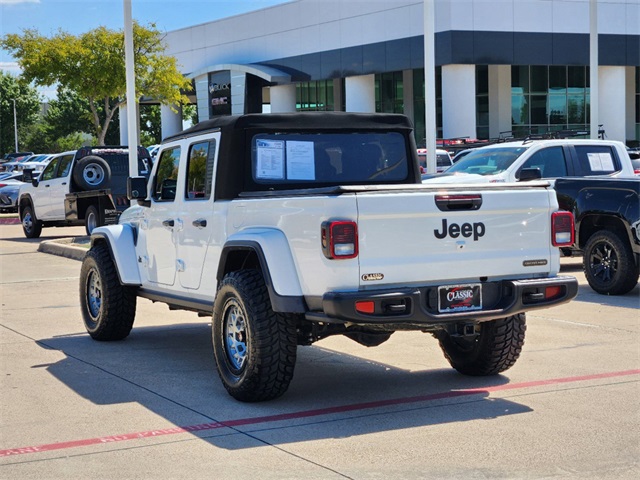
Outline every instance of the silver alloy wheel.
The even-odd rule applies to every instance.
[[[87,303],[91,317],[95,319],[99,316],[102,303],[102,290],[100,277],[97,271],[94,268],[89,274],[87,280]]]
[[[95,186],[100,185],[103,181],[105,177],[105,172],[102,166],[96,163],[91,163],[85,167],[82,172],[83,178],[88,185]]]
[[[86,221],[86,228],[87,232],[91,233],[97,226],[97,219],[95,214],[91,213],[87,216]]]
[[[223,331],[225,342],[225,349],[227,357],[233,368],[239,371],[243,369],[247,359],[247,341],[246,320],[242,309],[235,299],[231,299],[227,304],[225,309]]]
[[[28,211],[23,218],[22,223],[25,230],[25,231],[29,232],[32,230],[33,226],[33,220],[31,215]]]

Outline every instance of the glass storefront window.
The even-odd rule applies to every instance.
[[[319,80],[321,81],[301,82],[296,85],[296,111],[334,111],[333,97],[333,80]]]
[[[512,129],[515,137],[567,129],[586,130],[589,120],[589,106],[588,67],[570,66],[512,66]]]

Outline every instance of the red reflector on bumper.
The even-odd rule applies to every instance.
[[[558,286],[553,286],[551,287],[546,287],[545,290],[545,299],[553,299],[559,296],[560,296],[561,292],[562,292],[562,288]]]
[[[373,314],[375,310],[375,303],[372,301],[356,301],[355,304],[356,311],[360,313],[371,314]]]

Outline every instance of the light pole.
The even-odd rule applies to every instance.
[[[15,149],[16,154],[18,151],[18,134],[17,121],[16,104],[16,100],[12,99],[13,103],[13,107],[14,125],[14,129]]]

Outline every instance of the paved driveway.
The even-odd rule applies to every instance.
[[[227,395],[215,372],[211,349],[209,320],[187,312],[170,312],[166,306],[139,299],[135,328],[125,341],[106,343],[92,341],[83,329],[78,302],[79,261],[36,252],[39,241],[23,239],[20,226],[0,225],[0,478],[5,479],[213,479],[284,479],[543,478],[638,478],[640,474],[640,288],[620,298],[597,295],[586,284],[578,260],[563,260],[564,273],[578,276],[581,286],[576,302],[529,315],[526,345],[518,363],[503,375],[490,378],[465,378],[448,366],[435,340],[428,334],[398,332],[380,347],[367,348],[341,337],[328,338],[310,347],[300,347],[295,376],[288,393],[278,400],[257,404],[240,404]],[[83,235],[83,228],[45,229],[43,237]]]

